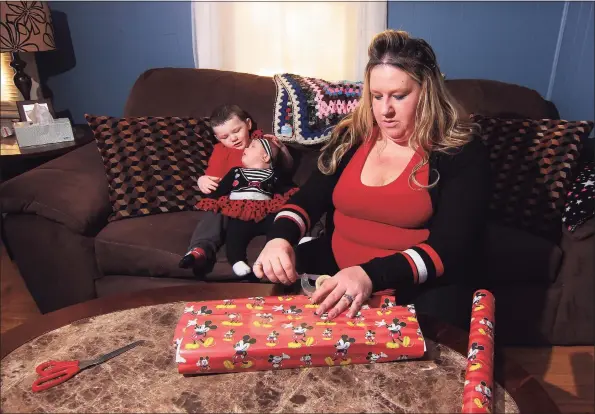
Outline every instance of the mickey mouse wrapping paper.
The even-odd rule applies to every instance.
[[[495,298],[488,290],[479,290],[474,293],[471,312],[471,319],[466,371],[463,394],[463,400],[462,413],[487,413],[492,412],[493,407],[492,390],[494,389],[493,376],[494,343],[495,321]]]
[[[307,296],[255,297],[242,299],[196,302],[187,303],[183,314],[176,328],[173,341],[176,351],[176,363],[181,374],[197,374],[220,373],[374,363],[420,358],[425,354],[426,345],[417,320],[414,305],[396,306],[393,296],[373,296],[354,318],[348,318],[343,314],[330,321],[325,314],[318,316],[313,313],[317,307]]]

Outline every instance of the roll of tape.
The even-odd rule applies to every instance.
[[[315,282],[316,288],[317,289],[319,289],[321,287],[325,280],[326,280],[332,277],[328,275],[322,275],[318,277]]]

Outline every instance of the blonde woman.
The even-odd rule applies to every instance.
[[[406,32],[389,30],[375,36],[368,49],[369,60],[365,72],[364,92],[358,107],[335,128],[318,161],[318,169],[303,187],[277,215],[267,243],[253,267],[256,276],[277,283],[291,284],[297,280],[297,272],[335,275],[316,291],[314,299],[319,305],[317,315],[328,311],[330,319],[347,310],[352,317],[374,290],[394,289],[398,301],[413,301],[416,295],[441,284],[468,269],[481,243],[489,196],[489,164],[486,150],[475,134],[474,125],[462,119],[447,91],[433,50],[424,40],[410,37]],[[293,248],[309,229],[326,212],[326,231],[324,236]]]

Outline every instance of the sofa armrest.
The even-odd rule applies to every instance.
[[[73,232],[83,235],[96,235],[107,223],[107,219],[112,211],[108,193],[108,185],[101,157],[94,142],[82,147],[3,183],[0,187],[0,212],[11,214],[34,214],[64,225]]]

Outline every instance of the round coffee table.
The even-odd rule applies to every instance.
[[[5,412],[146,412],[396,412],[458,412],[461,408],[468,336],[465,332],[419,314],[420,324],[427,340],[428,351],[424,359],[391,363],[196,376],[183,376],[178,373],[171,344],[173,331],[187,301],[277,295],[285,293],[282,286],[259,284],[220,284],[210,283],[150,290],[124,295],[107,297],[68,307],[39,317],[2,335],[1,354],[1,409]],[[494,398],[496,412],[519,412],[554,413],[559,411],[542,387],[521,368],[497,353]],[[47,360],[88,359],[143,338],[145,343],[103,364],[84,371],[68,381],[46,391],[33,393],[30,386],[36,377],[35,366]]]

